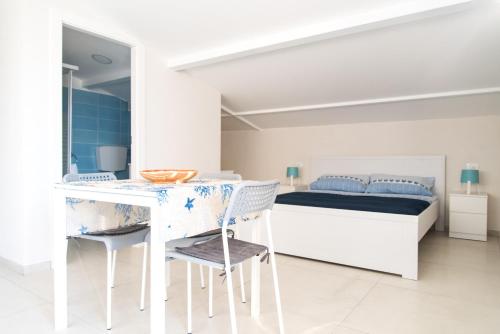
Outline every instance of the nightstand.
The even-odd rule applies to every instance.
[[[451,193],[449,199],[449,235],[450,237],[474,240],[487,241],[487,209],[488,195],[483,193],[469,195],[462,193]]]
[[[280,184],[279,190],[278,193],[279,194],[294,192],[304,191],[308,190],[308,186],[306,185],[295,185],[291,186],[286,184]]]

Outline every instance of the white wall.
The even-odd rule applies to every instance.
[[[313,156],[336,155],[358,156],[381,155],[422,155],[443,154],[447,156],[447,192],[460,188],[459,173],[466,162],[479,162],[481,174],[481,190],[490,193],[488,228],[500,232],[500,116],[485,116],[472,118],[353,124],[292,128],[279,128],[259,131],[222,131],[222,169],[230,169],[242,174],[245,178],[256,179],[267,179],[276,178],[285,181],[285,167],[292,163],[303,162],[303,167],[304,181],[309,179],[309,162]]]
[[[123,30],[104,17],[93,15],[84,9],[73,7],[84,5],[66,1],[45,1],[17,0],[8,2],[2,0],[0,10],[1,23],[0,42],[2,46],[0,69],[2,74],[0,108],[0,153],[6,158],[0,167],[0,171],[4,177],[0,189],[0,257],[23,266],[27,266],[50,260],[51,254],[51,235],[49,219],[52,206],[49,197],[51,186],[54,180],[54,173],[50,159],[54,153],[52,135],[61,124],[51,121],[50,78],[50,44],[51,32],[50,7],[60,8],[65,14],[85,22],[96,22],[100,27],[104,21],[111,30],[128,35],[134,34]],[[149,166],[174,167],[186,167],[204,169],[218,169],[220,162],[220,94],[198,82],[182,75],[174,74],[165,70],[166,65],[160,55],[150,51],[155,46],[145,45],[147,54],[145,84],[147,93],[145,110],[147,121],[143,131],[147,136],[143,148]],[[203,147],[203,143],[210,145],[210,149]]]
[[[216,171],[220,169],[220,123],[221,97],[219,93],[213,89],[184,73],[178,73],[165,68],[163,60],[152,50],[148,50],[146,56],[147,62],[146,69],[147,83],[146,152],[146,167],[153,168],[197,169],[201,171]],[[170,95],[166,92],[176,92]]]
[[[22,13],[21,7],[14,3],[9,3],[2,1],[0,5],[0,43],[2,51],[0,55],[0,71],[1,75],[0,84],[0,153],[2,160],[0,167],[0,175],[2,175],[2,185],[0,189],[0,255],[10,261],[23,264],[25,255],[24,239],[16,238],[24,233],[24,224],[21,207],[23,195],[23,180],[21,156],[22,152],[18,149],[21,145],[22,137],[19,129],[22,125],[22,119],[20,109],[21,100],[14,98],[22,87],[22,81],[18,74],[22,66],[17,57],[22,50],[17,38],[10,33],[21,29],[20,22],[14,19]]]

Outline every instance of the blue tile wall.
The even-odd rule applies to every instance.
[[[130,141],[131,115],[128,109],[128,103],[113,96],[80,90],[73,89],[73,141],[72,149],[78,160],[77,164],[78,168],[81,173],[87,173],[98,172],[96,164],[96,147],[102,145],[115,145],[126,146],[128,149],[128,162],[130,162]],[[128,171],[116,172],[117,177],[121,179],[128,178]],[[67,101],[67,89],[63,88],[63,101]],[[63,112],[67,114],[67,102],[63,102]]]

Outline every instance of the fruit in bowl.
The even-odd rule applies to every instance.
[[[198,174],[196,170],[191,170],[157,169],[152,169],[150,170],[146,170],[140,171],[141,176],[147,180],[154,183],[182,183],[186,182]]]

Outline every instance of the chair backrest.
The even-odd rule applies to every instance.
[[[223,227],[226,228],[230,220],[234,217],[239,217],[247,214],[259,212],[266,210],[271,210],[274,204],[279,188],[279,181],[275,180],[271,181],[258,182],[254,181],[247,181],[240,184],[233,190],[228,207],[224,216]]]
[[[234,180],[238,181],[243,179],[242,178],[240,174],[229,173],[217,172],[213,172],[211,173],[203,173],[198,176],[198,179],[210,179],[229,180]]]
[[[116,176],[113,173],[109,172],[104,172],[100,173],[70,174],[68,174],[64,175],[63,179],[63,183],[73,182],[80,181],[108,181],[117,180]]]

